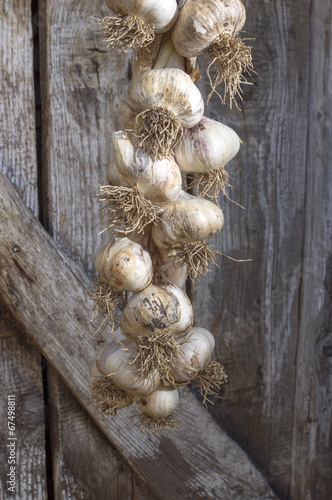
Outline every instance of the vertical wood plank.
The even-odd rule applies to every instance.
[[[46,195],[44,206],[44,221],[49,231],[58,243],[89,272],[94,271],[93,257],[96,247],[102,241],[98,234],[98,208],[94,196],[97,191],[96,185],[106,182],[106,168],[111,155],[110,140],[113,130],[121,128],[118,116],[118,109],[125,95],[130,65],[128,57],[116,51],[106,51],[98,25],[91,17],[101,18],[108,11],[101,1],[92,4],[84,0],[74,2],[43,0],[41,4],[42,34],[41,60],[42,74],[44,188]],[[99,499],[150,499],[155,498],[141,483],[113,446],[108,443],[68,391],[54,372],[49,370],[49,383],[51,403],[51,411],[55,498],[60,499],[94,498]]]
[[[41,357],[36,349],[29,343],[4,306],[0,303],[0,331],[1,338],[0,361],[1,370],[0,409],[1,461],[0,490],[4,498],[35,500],[46,498],[46,479],[44,405],[41,363]],[[21,196],[29,208],[37,215],[38,211],[37,176],[33,68],[33,56],[31,6],[31,1],[5,0],[0,4],[0,30],[1,34],[0,57],[1,80],[0,85],[0,127],[1,133],[0,168],[17,187]],[[15,493],[9,492],[7,483],[9,470],[7,445],[8,441],[7,412],[7,399],[10,394],[15,395],[16,407],[15,423],[16,463]]]
[[[229,381],[223,392],[224,399],[217,400],[210,410],[216,419],[247,452],[267,478],[273,488],[284,498],[289,490],[291,472],[293,404],[295,385],[295,367],[299,329],[299,293],[303,249],[306,146],[310,2],[263,1],[249,0],[245,3],[247,14],[244,36],[257,38],[248,43],[253,46],[253,61],[258,74],[248,79],[255,85],[244,87],[244,100],[240,105],[241,111],[234,109],[230,111],[213,96],[206,110],[206,114],[234,128],[243,141],[239,155],[228,165],[234,189],[229,196],[245,206],[244,211],[223,196],[221,203],[225,216],[225,226],[214,240],[215,249],[237,259],[254,259],[248,263],[236,263],[222,256],[218,258],[219,266],[199,282],[190,286],[195,314],[195,323],[211,330],[216,338],[216,357],[227,369]],[[206,93],[207,85],[200,83],[201,90]]]
[[[331,29],[332,17],[331,3],[319,0],[313,0],[311,11],[311,30],[310,77],[307,146],[307,181],[305,215],[305,240],[302,267],[300,324],[296,363],[296,388],[294,398],[292,476],[290,498],[317,500],[331,497],[332,471],[331,423],[332,411],[332,233],[331,229],[332,209],[332,162],[331,145],[332,137],[331,120],[332,98],[332,79],[331,75],[332,59]]]

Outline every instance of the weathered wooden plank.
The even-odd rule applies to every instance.
[[[45,436],[43,387],[42,382],[41,357],[37,350],[27,340],[1,301],[0,306],[0,320],[1,342],[0,359],[1,373],[0,406],[1,460],[0,489],[3,498],[25,499],[29,500],[46,498]],[[0,55],[0,69],[1,73],[0,88],[0,133],[1,137],[0,160],[0,168],[18,188],[21,198],[38,215],[37,174],[34,97],[31,2],[24,0],[19,2],[4,0],[0,6],[0,30],[1,34]],[[7,399],[10,394],[15,395],[16,406],[15,451],[16,464],[8,464],[9,448],[5,445],[10,444],[7,423]],[[9,491],[8,475],[10,465],[15,466],[15,493]]]
[[[299,326],[299,290],[301,278],[302,246],[303,239],[306,145],[310,2],[277,0],[273,2],[245,1],[247,13],[244,36],[257,38],[252,43],[254,64],[258,75],[248,79],[255,85],[245,86],[241,112],[233,108],[230,112],[214,96],[206,110],[208,115],[234,128],[243,141],[240,152],[228,168],[235,189],[229,193],[231,197],[246,207],[245,212],[225,198],[220,199],[225,216],[225,226],[214,240],[214,248],[238,259],[254,259],[249,263],[235,263],[222,256],[218,258],[219,268],[191,287],[196,323],[211,330],[216,337],[216,357],[226,368],[229,375],[229,384],[225,388],[223,400],[216,401],[211,411],[216,419],[227,431],[252,457],[267,477],[274,489],[284,496],[288,490],[291,476],[291,453],[295,367]],[[209,86],[200,83],[201,90],[206,93]]]
[[[123,454],[133,468],[149,485],[154,493],[163,500],[189,498],[240,499],[276,498],[263,478],[237,444],[223,432],[185,387],[182,393],[179,428],[174,432],[168,432],[160,438],[147,434],[141,436],[136,429],[132,417],[137,411],[133,406],[123,410],[120,417],[111,422],[95,411],[91,403],[87,385],[88,367],[95,355],[95,348],[87,327],[89,313],[83,303],[86,299],[85,290],[92,284],[84,272],[57,247],[54,241],[42,228],[22,203],[10,183],[0,173],[0,230],[5,236],[0,248],[0,293],[13,313],[20,321],[46,358],[56,369],[79,402],[113,443]]]
[[[331,142],[332,136],[331,119],[332,97],[332,79],[331,75],[332,59],[331,29],[332,19],[332,7],[330,2],[316,0],[312,2],[310,40],[310,74],[306,170],[307,178],[305,212],[305,237],[303,258],[301,271],[300,322],[296,361],[296,388],[294,398],[293,436],[292,459],[292,480],[289,498],[317,500],[331,497],[332,473],[331,423],[332,411],[332,280],[332,233],[331,229],[332,209],[332,165]]]
[[[125,460],[109,442],[82,408],[63,383],[54,369],[49,368],[48,379],[48,392],[50,404],[50,418],[52,449],[52,457],[54,468],[54,498],[66,500],[70,498],[96,500],[152,500],[156,498],[137,478]]]

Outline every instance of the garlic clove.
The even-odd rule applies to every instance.
[[[142,396],[136,399],[136,403],[142,413],[151,417],[156,418],[165,418],[169,416],[174,412],[178,405],[180,400],[179,393],[179,389],[172,387],[166,387],[161,384],[159,388],[151,394],[147,396]]]
[[[149,252],[145,249],[143,245],[128,238],[121,238],[102,245],[97,251],[95,255],[95,262],[96,268],[100,276],[105,282],[110,284],[119,290],[124,290],[130,292],[136,292],[145,288],[151,282],[153,274],[153,266]]]
[[[185,130],[183,138],[180,143],[178,143],[174,149],[175,158],[177,163],[182,171],[188,173],[200,173],[217,169],[229,162],[239,151],[241,141],[235,131],[229,127],[223,124],[204,116],[197,125],[189,129]]]
[[[171,373],[176,383],[184,383],[189,381],[195,379],[199,371],[201,371],[205,365],[210,359],[215,346],[215,340],[212,334],[206,329],[198,327],[194,327],[188,332],[184,338],[185,342],[181,346],[180,353],[180,357],[173,362],[173,366]]]
[[[157,332],[164,332],[170,334],[179,335],[184,334],[191,328],[193,321],[193,313],[192,306],[186,294],[178,287],[171,283],[162,283],[158,284],[151,284],[143,290],[134,294],[128,301],[123,311],[120,323],[121,330],[125,337],[134,340],[141,336],[150,336]]]

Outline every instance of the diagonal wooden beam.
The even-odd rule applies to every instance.
[[[95,348],[91,333],[87,326],[91,314],[86,306],[87,300],[85,290],[91,287],[90,279],[73,261],[65,255],[26,207],[9,181],[0,172],[0,295],[42,353],[58,372],[76,398],[109,439],[125,457],[133,468],[162,500],[193,499],[227,499],[232,500],[277,499],[264,478],[237,444],[228,437],[193,396],[187,388],[183,389],[179,417],[179,428],[175,431],[166,433],[159,438],[149,434],[141,435],[136,429],[133,416],[138,412],[133,406],[123,410],[115,420],[104,419],[91,402],[87,385],[89,366],[94,357]]]

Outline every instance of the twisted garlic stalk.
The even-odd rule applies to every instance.
[[[121,117],[126,130],[113,133],[113,159],[108,169],[109,186],[100,186],[99,201],[105,203],[101,210],[103,222],[106,228],[115,227],[115,236],[96,251],[95,262],[99,276],[95,290],[91,293],[102,328],[109,324],[113,329],[120,325],[124,340],[105,345],[99,352],[90,374],[90,390],[99,408],[111,417],[135,400],[140,412],[139,427],[155,432],[175,427],[173,414],[179,403],[179,386],[192,382],[200,384],[204,404],[212,396],[217,396],[221,385],[228,380],[223,367],[211,358],[215,344],[214,336],[204,328],[193,327],[192,305],[182,288],[188,275],[192,279],[207,272],[209,263],[215,263],[215,253],[205,242],[223,228],[224,218],[217,201],[219,190],[225,191],[228,180],[224,165],[238,153],[241,141],[231,128],[203,116],[204,106],[202,97],[194,82],[199,76],[195,57],[205,51],[218,51],[226,58],[221,40],[238,40],[237,36],[244,23],[245,11],[240,0],[179,1],[178,9],[174,1],[146,0],[138,3],[131,0],[106,0],[107,5],[119,16],[102,21],[110,46],[118,43],[124,51],[137,47],[137,58],[126,101],[121,108]],[[232,98],[239,92],[237,84],[241,82],[240,72],[251,67],[249,63],[234,62],[239,65],[236,78],[230,64],[223,70],[218,67],[218,77],[211,87],[214,92],[218,81],[223,81]],[[198,197],[192,196],[182,190],[182,172],[193,174]],[[118,316],[119,305],[125,306],[120,320]],[[206,10],[207,3],[217,8]],[[188,26],[192,27],[189,37],[186,31]],[[216,204],[201,196],[209,196]]]

